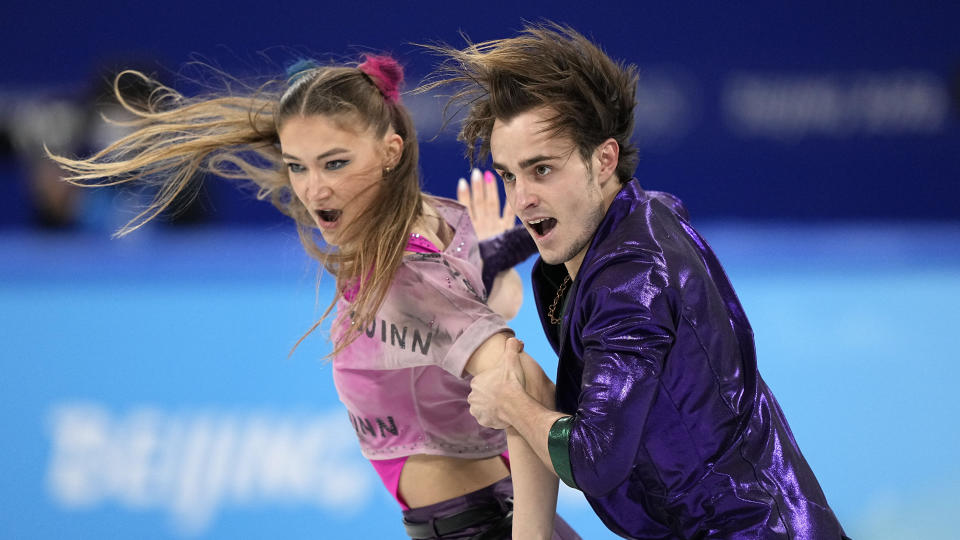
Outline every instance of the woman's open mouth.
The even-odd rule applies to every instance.
[[[316,211],[317,215],[322,222],[330,224],[335,223],[339,219],[342,214],[342,210],[331,210],[320,210]]]
[[[527,221],[529,227],[533,230],[537,237],[542,237],[548,234],[557,224],[557,219],[548,217]]]

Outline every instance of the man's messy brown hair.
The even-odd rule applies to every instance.
[[[459,49],[445,45],[429,45],[425,47],[445,58],[438,70],[418,91],[423,92],[444,88],[453,88],[445,110],[445,117],[450,118],[449,112],[469,108],[458,138],[467,145],[466,155],[474,164],[490,155],[490,137],[495,120],[508,121],[520,114],[539,107],[547,107],[551,113],[545,121],[544,131],[571,138],[586,164],[596,147],[609,138],[615,139],[620,148],[616,174],[622,183],[632,178],[637,162],[637,148],[629,141],[633,131],[637,73],[635,65],[615,62],[596,45],[569,26],[547,22],[526,26],[517,37],[474,43],[467,41],[467,47]]]

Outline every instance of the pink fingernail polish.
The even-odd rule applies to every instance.
[[[488,170],[484,172],[484,178],[487,183],[493,183],[494,181],[494,176],[492,172]]]

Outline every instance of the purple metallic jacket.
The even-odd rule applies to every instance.
[[[561,265],[551,266],[538,259],[533,272],[534,292],[542,323],[559,358],[557,378],[557,409],[572,416],[559,419],[550,431],[549,447],[555,470],[564,482],[583,492],[597,514],[611,531],[628,538],[659,539],[745,538],[826,540],[843,538],[843,532],[814,475],[800,451],[779,406],[757,371],[752,330],[731,285],[710,247],[690,225],[681,202],[669,194],[643,191],[635,179],[625,185],[610,207],[567,294],[561,325],[552,325],[545,315],[567,270]]]

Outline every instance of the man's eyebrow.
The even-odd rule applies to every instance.
[[[559,159],[559,156],[554,156],[538,155],[533,157],[520,161],[518,165],[521,170],[541,162],[555,159]],[[494,161],[491,165],[496,169],[505,171],[509,171],[509,168]]]
[[[335,154],[341,153],[350,151],[346,149],[338,147],[327,151],[319,155],[314,159],[320,160]],[[300,158],[286,153],[282,153],[282,157],[287,159],[300,160]]]
[[[549,160],[558,159],[558,156],[552,156],[538,155],[519,162],[518,166],[522,169],[525,169],[540,162]]]

